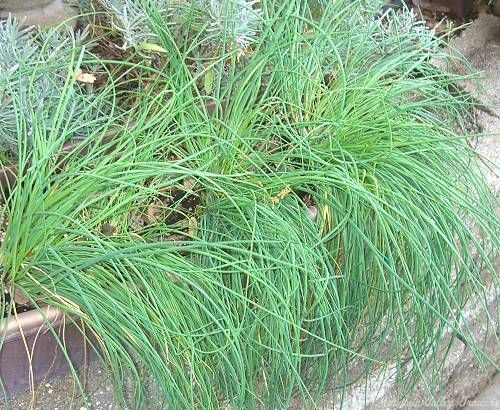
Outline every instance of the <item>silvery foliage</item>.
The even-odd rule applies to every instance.
[[[176,21],[181,21],[184,14],[193,17],[193,11],[197,16],[197,22],[202,21],[198,28],[205,31],[206,36],[210,38],[210,42],[221,41],[231,44],[242,52],[255,41],[258,35],[261,21],[261,11],[258,7],[259,0],[149,0],[148,4],[143,0],[101,0],[103,7],[111,13],[111,21],[114,28],[120,32],[124,39],[123,48],[133,47],[138,48],[142,43],[154,41],[155,35],[149,26],[148,6],[155,9],[165,20],[168,24],[174,27]]]
[[[22,29],[18,23],[10,17],[0,23],[0,152],[9,154],[15,157],[20,142],[31,146],[34,138],[40,136],[33,133],[43,130],[47,134],[54,130],[63,115],[65,123],[71,123],[72,119],[80,118],[85,109],[84,94],[75,87],[65,85],[73,70],[72,63],[82,50],[85,33],[73,35],[63,31],[52,30],[34,35],[30,29]],[[72,125],[66,129],[68,139],[84,133],[82,126]]]
[[[206,10],[208,18],[207,21],[207,30],[219,38],[228,38],[232,40],[240,50],[244,51],[250,44],[254,42],[258,35],[260,23],[260,9],[257,8],[258,0],[251,1],[241,0],[226,1],[224,0],[197,0],[196,2],[201,9]]]
[[[113,28],[118,31],[122,35],[124,42],[122,46],[123,49],[134,48],[138,48],[143,43],[151,41],[155,36],[149,27],[149,17],[147,11],[144,7],[144,2],[132,0],[101,0],[100,2],[104,8],[110,13],[110,18]],[[152,3],[160,15],[165,16],[169,15],[169,8],[166,1],[154,0]]]

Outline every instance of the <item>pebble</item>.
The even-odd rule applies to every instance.
[[[310,219],[314,221],[316,219],[317,215],[317,208],[314,206],[310,206],[308,209],[308,214]]]

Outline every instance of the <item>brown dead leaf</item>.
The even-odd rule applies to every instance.
[[[196,184],[196,180],[193,178],[187,178],[183,180],[182,184],[185,189],[190,193],[193,193],[193,188],[194,188]]]
[[[116,227],[109,223],[103,223],[100,228],[101,233],[107,236],[112,236],[114,235],[116,231]]]
[[[163,208],[161,203],[153,203],[148,206],[148,207],[146,211],[146,215],[149,223],[153,223],[156,222],[161,219],[161,217],[163,214]]]
[[[78,69],[78,70],[75,77],[76,81],[80,81],[79,82],[92,84],[96,81],[96,77],[92,74],[84,72],[80,69]]]
[[[14,302],[18,305],[25,305],[29,304],[30,300],[21,290],[17,289],[16,289],[14,293],[14,298],[13,296]]]

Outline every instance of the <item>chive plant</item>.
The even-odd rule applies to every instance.
[[[72,103],[65,106],[68,125],[72,123],[71,130],[65,132],[67,139],[82,139],[88,132],[86,126],[94,123],[96,118],[106,114],[98,110],[94,112],[86,109],[87,106],[96,106],[92,103],[93,95],[91,88],[86,89],[82,84],[77,84],[64,91],[65,80],[74,68],[69,65],[74,55],[83,52],[87,43],[87,31],[78,32],[72,37],[64,29],[35,33],[33,28],[21,28],[20,24],[10,17],[0,23],[0,92],[2,99],[0,106],[0,152],[4,159],[15,160],[18,154],[18,138],[21,128],[23,137],[22,145],[29,148],[33,143],[36,121],[43,121],[46,127],[54,127],[50,122],[60,120],[57,115],[64,115],[57,110],[59,101],[65,93],[72,93]],[[20,109],[25,110],[21,116]]]
[[[433,394],[444,358],[439,354],[445,334],[465,340],[482,365],[491,361],[467,326],[462,307],[474,295],[486,311],[488,286],[499,287],[492,262],[499,245],[495,198],[487,187],[465,133],[472,103],[454,87],[459,78],[442,72],[432,61],[446,58],[441,42],[408,12],[378,20],[373,18],[380,6],[358,1],[316,2],[314,14],[303,0],[283,2],[261,1],[255,42],[243,53],[229,44],[200,71],[191,69],[192,52],[203,40],[196,36],[180,43],[163,15],[151,2],[137,3],[154,35],[149,41],[168,53],[158,69],[147,60],[139,64],[149,83],[134,94],[132,107],[120,104],[124,91],[111,78],[96,98],[113,106],[102,123],[90,123],[82,148],[67,155],[62,170],[54,159],[69,126],[66,114],[74,79],[69,75],[49,129],[43,115],[36,118],[33,144],[26,148],[23,103],[16,104],[20,176],[2,211],[8,222],[1,248],[2,287],[25,294],[35,306],[48,303],[65,311],[88,337],[115,379],[120,405],[143,406],[148,375],[160,393],[152,406],[175,408],[264,408],[313,407],[327,389],[346,392],[356,363],[359,377],[390,365],[395,367],[405,395],[420,378]],[[213,80],[209,92],[200,84],[210,70],[226,72]],[[123,386],[127,378],[133,399],[128,401]],[[117,135],[111,143],[103,138],[110,130]],[[74,53],[75,65],[89,63]]]

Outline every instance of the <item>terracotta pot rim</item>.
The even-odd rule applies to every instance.
[[[70,374],[71,368],[80,369],[99,357],[91,333],[82,334],[82,329],[73,319],[71,314],[66,314],[56,307],[48,305],[43,305],[36,309],[17,314],[12,314],[0,321],[0,401],[27,390],[33,390],[40,384],[55,377]]]
[[[16,314],[12,314],[0,321],[0,339],[4,334],[3,343],[15,340],[26,338],[40,332],[44,333],[52,331],[50,330],[59,326],[65,319],[64,313],[59,309],[49,305],[44,305],[39,308]]]

